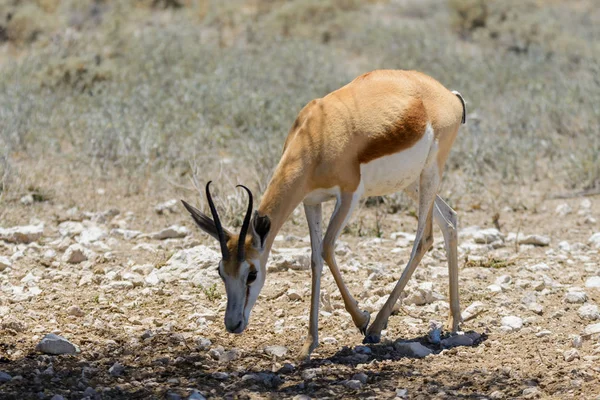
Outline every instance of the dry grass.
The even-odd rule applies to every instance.
[[[191,176],[201,184],[209,179],[218,180],[217,197],[234,225],[244,198],[233,189],[240,181],[261,193],[280,154],[283,140],[299,109],[310,99],[321,96],[351,80],[357,73],[378,68],[419,69],[464,94],[470,111],[468,125],[462,129],[448,165],[445,194],[455,200],[466,193],[489,194],[494,182],[518,184],[552,180],[559,186],[586,188],[600,185],[600,113],[599,26],[591,22],[600,16],[592,1],[507,3],[500,1],[449,1],[446,8],[434,1],[375,1],[366,3],[349,0],[312,1],[242,0],[227,2],[183,0],[175,2],[147,1],[1,1],[1,15],[12,14],[11,21],[0,22],[1,50],[9,59],[0,65],[0,179],[1,201],[16,201],[32,185],[47,191],[53,182],[34,179],[23,166],[28,160],[53,164],[56,173],[80,167],[79,175],[120,175],[131,181],[153,179],[192,189]],[[386,209],[396,213],[404,201],[396,195],[386,200]]]

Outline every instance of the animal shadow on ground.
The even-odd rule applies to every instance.
[[[32,352],[16,361],[0,357],[0,369],[10,374],[14,379],[0,385],[0,399],[49,399],[58,393],[66,399],[173,399],[188,396],[196,389],[206,397],[227,398],[288,398],[302,393],[315,398],[379,397],[383,392],[395,394],[395,387],[403,382],[409,387],[418,383],[424,397],[442,392],[451,394],[451,398],[479,398],[496,389],[517,396],[520,392],[523,382],[516,382],[507,375],[479,370],[475,366],[468,370],[457,370],[450,367],[431,371],[424,367],[432,358],[410,360],[396,343],[418,342],[436,354],[442,351],[441,346],[429,343],[426,336],[403,341],[351,348],[345,347],[330,357],[314,359],[299,365],[288,364],[274,359],[262,351],[243,352],[241,356],[229,361],[219,360],[206,349],[198,349],[185,342],[173,340],[173,335],[157,335],[146,341],[143,348],[131,348],[124,339],[109,346],[75,355],[54,356],[42,355]],[[368,365],[365,371],[366,383],[357,388],[346,384],[358,372],[356,367],[358,363]],[[118,361],[125,368],[121,374],[110,374],[109,369]],[[472,346],[477,346],[487,339],[484,333]],[[415,365],[402,359],[421,363],[417,372]]]

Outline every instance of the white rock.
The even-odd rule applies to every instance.
[[[546,271],[550,270],[550,267],[545,263],[540,263],[529,266],[524,267],[528,270],[533,272]]]
[[[307,248],[291,249],[278,249],[276,254],[273,254],[272,258],[268,265],[268,271],[284,271],[289,269],[296,270],[306,270],[310,269],[310,248],[306,247]]]
[[[0,256],[0,271],[2,271],[8,268],[12,267],[12,261],[8,258],[4,256]]]
[[[287,353],[288,351],[287,347],[275,345],[271,345],[273,346],[268,346],[264,348],[265,353],[272,356],[279,358],[280,358],[284,357]]]
[[[217,266],[221,258],[220,253],[204,245],[200,245],[189,249],[179,250],[166,262],[164,266],[157,270],[153,270],[146,278],[146,282],[150,284],[156,280],[150,275],[155,274],[160,282],[170,282],[177,279],[181,279],[190,281],[196,286],[208,287],[220,281],[216,266]]]
[[[404,301],[405,304],[412,304],[420,306],[432,303],[434,301],[433,286],[433,282],[423,282],[419,284],[419,285]]]
[[[113,281],[108,284],[108,287],[115,289],[123,290],[130,289],[134,287],[133,283],[129,281]]]
[[[564,301],[571,304],[582,304],[586,302],[587,300],[587,296],[585,292],[581,291],[568,291],[564,298]]]
[[[543,281],[532,281],[531,284],[532,289],[539,292],[540,291],[542,291],[546,286],[545,282]]]
[[[599,249],[600,249],[600,232],[596,232],[598,233],[594,233],[588,240],[588,244],[594,248]]]
[[[580,208],[586,210],[591,208],[592,204],[592,202],[588,199],[582,199],[580,203]]]
[[[585,304],[578,309],[578,313],[579,317],[585,320],[593,320],[600,319],[600,313],[597,305],[591,304]]]
[[[83,223],[74,221],[64,221],[58,225],[58,231],[62,237],[74,237],[80,234],[84,229]]]
[[[32,194],[28,194],[22,197],[21,196],[20,202],[24,205],[32,205],[34,202],[34,198]]]
[[[571,246],[568,241],[562,241],[558,243],[558,248],[563,251],[566,252],[570,252],[571,250]]]
[[[141,231],[115,228],[110,231],[110,234],[114,236],[119,236],[126,240],[131,240],[141,235],[142,233]]]
[[[512,277],[509,275],[502,275],[497,278],[496,277],[495,283],[499,285],[507,285],[511,283],[512,281]]]
[[[182,238],[188,235],[190,231],[186,227],[177,225],[173,225],[160,231],[156,232],[150,234],[151,239],[160,240]]]
[[[600,333],[600,323],[595,323],[597,324],[593,324],[587,325],[585,329],[584,328],[584,333],[587,335],[593,335],[599,333]]]
[[[501,325],[509,328],[516,331],[521,329],[523,325],[523,321],[520,317],[514,316],[506,316],[501,319]]]
[[[136,287],[143,286],[144,282],[144,277],[141,275],[137,273],[131,272],[125,272],[122,276],[123,280],[131,282],[135,288]]]
[[[527,306],[528,309],[533,312],[539,315],[542,315],[543,313],[543,307],[541,304],[537,303],[533,302],[535,303],[529,303]]]
[[[487,287],[488,290],[493,293],[498,293],[503,291],[502,286],[501,286],[497,284],[492,284]]]
[[[565,361],[570,362],[576,359],[579,359],[580,357],[578,350],[574,349],[571,349],[564,351],[563,355]]]
[[[555,212],[557,214],[560,216],[565,216],[571,213],[572,212],[572,208],[566,203],[562,203],[556,207]]]
[[[548,236],[540,235],[528,235],[518,239],[518,243],[526,245],[526,244],[538,246],[548,246],[550,243],[550,239]]]
[[[79,306],[74,305],[67,308],[67,314],[73,316],[81,317],[82,316],[86,314],[78,307]]]
[[[553,333],[549,330],[543,330],[536,333],[536,337],[543,337],[551,335]]]
[[[486,244],[493,243],[499,241],[504,241],[504,236],[501,232],[494,228],[489,228],[487,229],[483,229],[477,232],[473,236],[474,242],[480,244]]]
[[[42,254],[43,258],[49,261],[53,261],[56,257],[57,254],[55,250],[53,249],[48,249]]]
[[[38,351],[47,354],[51,354],[55,355],[62,354],[73,354],[79,352],[79,349],[73,344],[63,337],[52,333],[45,335],[36,347],[36,351]]]
[[[0,240],[12,243],[29,243],[34,242],[41,238],[44,229],[44,225],[45,224],[41,223],[37,225],[18,226],[10,228],[0,228]]]
[[[200,245],[192,248],[177,251],[160,270],[166,269],[174,271],[186,271],[191,270],[204,269],[217,266],[221,258],[221,254],[214,250],[204,245]]]
[[[144,278],[145,283],[150,286],[155,286],[159,284],[160,282],[160,280],[156,272],[154,271],[151,272],[151,273]]]
[[[338,343],[337,339],[336,339],[333,337],[326,337],[322,339],[323,343],[326,344],[334,345]]]
[[[471,319],[475,316],[481,313],[487,309],[486,304],[480,301],[476,301],[463,310],[462,315],[463,320],[467,321]]]
[[[172,199],[162,203],[158,204],[154,209],[157,214],[174,213],[177,211],[177,206],[178,202],[176,199]]]
[[[424,346],[418,342],[394,342],[394,348],[398,351],[405,356],[421,358],[426,356],[432,353],[432,350]]]
[[[156,253],[157,251],[157,247],[158,246],[147,243],[140,243],[132,248],[132,250],[136,251],[140,250],[145,251],[151,253]]]
[[[69,246],[63,255],[62,260],[63,262],[75,264],[80,263],[89,259],[92,255],[91,251],[80,244],[74,244]]]
[[[600,288],[600,276],[593,276],[589,278],[588,278],[585,283],[585,286],[589,288]]]
[[[28,284],[26,283],[33,282],[38,282],[40,279],[41,278],[34,276],[30,271],[26,276],[21,279],[21,283]]]
[[[92,225],[81,232],[77,240],[80,243],[86,245],[101,240],[107,236],[107,232],[99,227]]]

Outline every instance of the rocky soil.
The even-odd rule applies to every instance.
[[[43,213],[22,211],[39,206],[25,199],[14,208],[27,223],[0,225],[0,398],[5,399],[59,399],[350,398],[599,398],[600,389],[600,199],[594,197],[565,200],[544,200],[536,210],[503,209],[496,228],[487,210],[460,210],[460,290],[465,334],[450,336],[444,325],[448,314],[446,262],[442,238],[436,230],[435,248],[424,257],[379,345],[365,346],[345,309],[330,273],[325,271],[320,319],[320,344],[309,363],[295,361],[307,329],[310,292],[309,243],[303,216],[297,214],[278,236],[268,268],[267,282],[252,315],[249,328],[241,335],[228,334],[223,327],[225,294],[215,268],[219,255],[216,243],[196,229],[176,201],[135,207],[135,211],[114,208],[98,210],[44,206]],[[396,214],[385,217],[382,238],[342,235],[336,251],[347,284],[363,308],[374,314],[385,301],[409,257],[416,221],[407,214]],[[364,218],[375,220],[374,210],[362,209]]]

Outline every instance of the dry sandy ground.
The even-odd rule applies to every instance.
[[[600,250],[588,242],[593,233],[600,231],[600,197],[535,201],[535,207],[502,208],[499,223],[504,237],[492,244],[476,244],[467,230],[460,238],[460,289],[462,310],[476,302],[475,310],[462,328],[482,335],[473,345],[444,349],[427,341],[430,320],[446,321],[448,311],[446,262],[441,237],[436,230],[436,243],[416,271],[399,312],[391,317],[381,344],[361,348],[362,337],[345,311],[330,273],[325,271],[323,286],[326,294],[320,320],[320,345],[309,362],[301,364],[293,360],[306,334],[310,293],[310,272],[304,267],[307,244],[305,220],[298,212],[275,243],[275,259],[248,328],[242,335],[227,334],[223,326],[224,290],[220,282],[212,292],[209,284],[217,282],[213,264],[175,266],[171,256],[188,263],[185,254],[213,253],[197,245],[206,245],[217,251],[216,244],[194,227],[179,204],[159,216],[153,209],[157,202],[140,196],[125,200],[106,194],[104,200],[74,209],[51,202],[22,205],[17,201],[7,203],[1,228],[44,222],[43,236],[28,245],[0,241],[0,255],[9,258],[11,265],[0,273],[0,371],[10,374],[11,380],[0,384],[0,399],[93,398],[114,399],[185,398],[196,391],[208,398],[332,398],[561,398],[591,399],[600,397],[600,334],[584,334],[586,327],[600,322],[593,306],[600,303],[600,288],[588,287],[600,273]],[[343,234],[337,255],[350,290],[362,306],[376,308],[399,276],[408,258],[411,242],[400,238],[391,239],[392,232],[414,232],[416,221],[407,212],[384,217],[382,239]],[[80,347],[80,354],[53,356],[34,351],[43,335],[56,332]],[[127,240],[113,228],[122,228],[149,233],[176,223],[189,229],[185,238],[158,240],[143,235]],[[493,228],[490,209],[460,209],[460,227]],[[400,340],[418,340],[434,352],[425,358],[411,358],[393,344]],[[90,251],[88,260],[76,264],[63,261],[65,248],[79,241]],[[550,239],[550,246],[516,245],[509,233],[547,235]],[[374,209],[363,209],[359,215],[365,225],[374,226]],[[266,353],[265,346],[283,345],[288,352],[281,357]],[[520,317],[523,327],[507,328],[502,320],[506,316]],[[573,211],[560,216],[555,209],[566,202]],[[108,371],[117,362],[125,368],[122,372]]]

